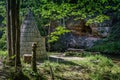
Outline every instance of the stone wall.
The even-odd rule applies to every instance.
[[[21,30],[20,41],[20,51],[22,55],[25,54],[32,54],[32,45],[33,43],[37,43],[37,47],[36,51],[37,59],[47,58],[46,57],[46,56],[45,42],[44,38],[42,38],[39,31],[37,26],[33,15],[31,11],[29,11],[24,20],[21,26]]]

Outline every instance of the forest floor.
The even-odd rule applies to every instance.
[[[51,80],[50,77],[49,72],[50,74],[50,72],[49,66],[50,64],[52,68],[54,73],[55,80],[120,80],[119,75],[120,77],[120,67],[119,67],[115,64],[114,64],[112,60],[108,58],[101,55],[90,56],[86,57],[68,57],[57,55],[52,55],[54,54],[50,55],[49,61],[47,62],[38,67],[43,75],[46,75],[44,76],[48,78],[46,80],[48,79]],[[47,63],[49,62],[49,64]]]
[[[118,78],[118,77],[120,73],[119,67],[115,66],[117,65],[112,64],[112,63],[113,62],[118,65],[120,66],[120,61],[119,56],[108,56],[107,55],[108,59],[99,55],[84,57],[77,57],[73,56],[67,57],[69,56],[59,55],[59,52],[58,54],[57,52],[58,55],[50,54],[49,61],[46,61],[42,63],[38,64],[38,69],[41,74],[47,79],[44,80],[51,80],[49,65],[51,65],[53,70],[55,79],[64,80],[68,79],[71,80],[77,80],[75,79],[79,80],[82,79],[87,80],[91,80],[96,78],[97,79],[105,80],[108,79],[112,80],[114,76],[117,77],[116,80],[119,80],[120,78]],[[0,60],[0,80],[7,80],[9,76],[10,71],[9,73],[7,69],[8,68],[4,68],[2,63]],[[23,70],[26,74],[30,74],[30,75],[34,73],[31,73],[31,69],[28,68],[31,66],[27,67],[29,66],[25,67],[24,66]],[[31,77],[30,80],[33,79],[31,80],[36,80]],[[110,75],[106,75],[109,73]],[[111,58],[112,60],[112,61],[111,63]],[[107,78],[105,77],[107,76]],[[112,72],[109,72],[110,71]],[[96,75],[98,76],[95,76]],[[80,76],[82,77],[79,77]]]
[[[50,58],[54,58],[58,59],[69,60],[67,61],[72,60],[83,60],[85,58],[81,57],[66,57],[54,55],[50,55]]]
[[[68,60],[66,61],[79,60],[84,60],[86,58],[84,57],[77,57],[73,56],[75,57],[69,56],[65,56],[63,52],[62,55],[58,53],[54,53],[56,54],[51,54],[50,57],[51,60],[55,61],[59,60],[57,61],[63,61],[61,60],[65,61]],[[118,65],[119,67],[120,65],[120,55],[110,55],[106,54],[108,55],[102,54],[104,56],[112,60],[113,62],[114,63]]]
[[[0,80],[7,80],[9,76],[8,73],[9,73],[7,69],[3,68],[3,65],[1,61],[0,62]]]
[[[116,64],[119,66],[120,66],[120,55],[103,55],[109,58]]]

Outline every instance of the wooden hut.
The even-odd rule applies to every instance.
[[[47,57],[46,56],[45,42],[43,37],[41,37],[40,33],[36,24],[35,20],[31,11],[29,10],[27,15],[26,15],[24,20],[21,26],[21,30],[20,41],[20,51],[22,55],[25,54],[32,54],[32,45],[35,41],[37,44],[37,52],[36,50],[37,57],[38,59],[43,58]]]

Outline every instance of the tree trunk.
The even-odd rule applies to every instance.
[[[11,62],[11,59],[10,59],[12,55],[11,42],[11,32],[10,19],[10,0],[6,0],[7,4],[7,10],[6,8],[7,14],[6,13],[7,17],[7,20],[6,18],[7,22],[7,46],[8,52],[8,56],[9,60],[8,58],[9,61],[7,62]]]
[[[51,21],[50,19],[50,23],[48,27],[48,34],[50,34],[51,30]],[[49,42],[47,45],[48,47],[48,51],[52,50],[51,49],[51,46]],[[48,37],[48,39],[49,39],[49,38]]]
[[[16,0],[15,1],[11,0],[10,1],[11,7],[10,5],[11,13],[10,19],[11,21],[11,44],[12,52],[12,56],[15,56],[15,50],[16,38],[15,39],[16,35],[15,37],[16,33],[15,20],[16,16],[15,15],[15,7],[16,5],[15,4]]]
[[[20,69],[17,67],[21,67],[20,54],[20,30],[19,17],[19,12],[20,6],[20,2],[21,1],[17,0],[16,5],[16,21],[15,19],[16,23],[15,25],[16,27],[16,46],[15,44],[16,48],[16,52],[15,65],[16,71],[18,70],[16,69]]]
[[[15,65],[15,69],[16,71],[20,69],[17,67],[21,66],[20,55],[20,32],[19,17],[19,12],[20,4],[20,0],[13,0],[15,1],[11,0],[7,0],[7,39],[8,43],[7,46],[8,44],[8,49],[9,59],[13,58],[12,59],[12,65]],[[13,57],[14,56],[16,57]]]

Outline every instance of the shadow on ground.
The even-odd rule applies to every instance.
[[[49,61],[51,62],[55,62],[64,64],[69,65],[73,65],[80,66],[80,65],[68,60],[63,59],[56,57],[49,57]]]

